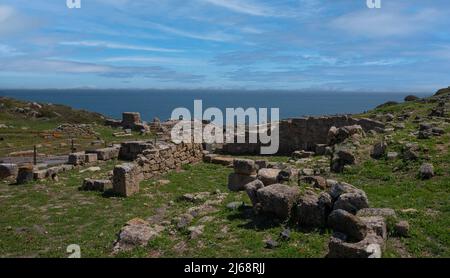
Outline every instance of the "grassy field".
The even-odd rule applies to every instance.
[[[40,181],[21,186],[10,185],[6,182],[0,183],[0,257],[67,257],[66,249],[69,244],[80,244],[82,257],[303,257],[324,257],[327,252],[327,246],[331,230],[301,230],[294,226],[254,215],[248,198],[245,193],[231,193],[226,187],[228,175],[232,169],[217,165],[200,163],[166,175],[157,179],[142,182],[140,193],[128,198],[109,197],[99,192],[85,192],[77,190],[85,177],[106,178],[117,161],[100,164],[101,171],[93,173],[80,173],[78,169],[61,174],[58,181]],[[367,193],[371,207],[389,207],[395,210],[400,219],[408,220],[411,225],[410,237],[404,238],[389,237],[384,257],[450,257],[450,128],[447,122],[438,122],[447,132],[443,136],[420,140],[411,134],[418,126],[411,117],[405,124],[405,129],[395,131],[390,138],[389,151],[399,151],[405,142],[418,142],[422,150],[419,161],[387,160],[374,160],[369,157],[369,146],[385,135],[368,136],[362,139],[358,155],[360,163],[349,168],[343,174],[326,174],[326,177],[348,182],[362,189]],[[122,226],[128,221],[137,217],[145,219],[152,223],[164,225],[166,230],[144,247],[113,255],[113,244]],[[433,104],[414,102],[380,108],[368,114],[387,113],[399,114],[408,111],[414,111],[414,115],[425,116]],[[186,227],[178,228],[176,218],[194,208],[200,208],[200,213],[189,226],[204,225],[204,233],[197,238],[192,239]],[[433,162],[437,176],[424,182],[418,178],[418,169],[424,161]],[[211,192],[204,202],[194,204],[180,199],[185,193]],[[279,234],[286,228],[290,228],[291,238],[287,241],[279,240]],[[265,248],[266,239],[276,239],[280,245],[274,249]],[[227,208],[227,204],[238,201],[248,205],[236,210]],[[266,158],[275,162],[288,162],[288,157],[279,156]],[[201,206],[206,202],[210,202],[212,206]],[[169,180],[167,185],[159,180]],[[295,165],[301,168],[309,165]],[[314,161],[322,159],[318,156]]]

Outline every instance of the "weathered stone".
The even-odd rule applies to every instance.
[[[45,170],[36,170],[33,172],[33,176],[34,180],[41,180],[47,178],[47,175],[48,171],[44,169]]]
[[[102,192],[112,188],[112,182],[109,180],[102,180],[88,179],[84,179],[83,183],[80,189],[82,190],[89,191],[98,191]]]
[[[86,153],[85,156],[85,161],[86,163],[90,163],[97,162],[98,160],[97,154],[95,153]]]
[[[407,161],[412,160],[417,160],[419,157],[419,147],[417,144],[407,143],[403,148],[403,159]]]
[[[404,237],[408,237],[409,236],[409,232],[410,228],[409,222],[405,221],[401,221],[397,223],[396,224],[394,228],[395,232],[398,236]]]
[[[136,164],[132,163],[127,163],[115,166],[114,170],[113,183],[113,192],[122,196],[127,197],[139,192],[139,184],[143,179],[143,174],[140,168]]]
[[[384,239],[385,241],[387,238],[387,230],[385,218],[381,216],[367,216],[365,217],[360,217],[361,221],[367,226],[368,230],[372,231],[377,235]]]
[[[238,201],[234,201],[236,202],[231,202],[226,205],[227,209],[232,210],[237,210],[243,206],[244,204],[241,200],[240,202]]]
[[[310,185],[316,188],[322,189],[323,190],[327,188],[328,186],[327,181],[325,178],[318,176],[303,176],[299,177],[299,185],[301,185],[303,183]]]
[[[149,222],[138,218],[128,221],[127,223],[121,230],[119,233],[118,240],[114,244],[114,252],[116,253],[122,251],[128,251],[136,247],[141,246],[145,246],[153,238],[159,235],[164,229],[164,227],[158,225],[150,226]]]
[[[251,201],[254,208],[255,208],[258,203],[257,195],[257,191],[262,188],[264,187],[264,185],[261,180],[256,180],[246,184],[244,187],[245,187],[245,190]]]
[[[84,152],[79,152],[77,153],[73,153],[69,154],[68,160],[68,164],[75,165],[73,166],[82,165],[85,163],[85,159],[86,157]]]
[[[111,160],[113,159],[117,159],[119,155],[119,148],[117,147],[108,147],[110,148],[105,148],[88,151],[86,152],[89,153],[93,153],[97,154],[97,156],[98,160],[105,161]]]
[[[360,217],[365,217],[380,216],[386,218],[396,218],[396,214],[394,210],[390,208],[363,208],[357,212],[357,216]]]
[[[244,191],[245,189],[245,185],[255,180],[256,180],[256,175],[251,175],[253,176],[239,174],[235,173],[231,173],[228,177],[228,190],[236,192],[240,191]]]
[[[234,159],[233,165],[234,167],[234,171],[236,174],[249,175],[256,175],[256,165],[254,160],[246,159]]]
[[[258,171],[258,173],[257,178],[262,181],[265,186],[270,186],[268,185],[276,184],[278,181],[278,174],[279,174],[281,170],[280,169],[264,168],[263,168]]]
[[[356,214],[360,209],[367,208],[369,207],[368,200],[366,195],[361,189],[360,191],[351,193],[345,193],[340,195],[335,202],[333,208],[334,210],[341,209],[353,214]]]
[[[199,192],[195,193],[187,193],[182,195],[181,198],[184,201],[195,203],[200,203],[205,201],[211,194],[210,192]]]
[[[422,164],[419,170],[419,174],[420,178],[424,180],[428,179],[432,179],[430,178],[434,177],[434,166],[430,163],[426,163]]]
[[[139,155],[144,153],[147,150],[153,149],[154,147],[153,143],[144,141],[130,141],[126,142],[122,142],[119,153],[119,159],[132,161],[138,158]]]
[[[191,214],[187,213],[181,215],[177,219],[177,228],[180,229],[187,227],[193,220],[194,218]]]
[[[199,225],[197,226],[192,226],[188,228],[188,230],[190,233],[190,237],[191,239],[195,239],[202,235],[205,227],[204,225]]]
[[[267,239],[269,240],[265,240],[265,248],[270,249],[274,249],[278,247],[279,245],[280,244],[276,241],[272,239]]]
[[[275,214],[274,215],[281,219],[285,219],[289,217],[292,209],[294,205],[298,200],[300,193],[299,188],[280,184],[274,184],[264,187],[257,191],[257,198],[259,202],[262,212]]]
[[[10,178],[16,178],[18,174],[18,166],[15,164],[7,163],[3,163],[1,164],[0,165],[0,180]]]
[[[376,143],[373,147],[371,153],[371,157],[375,159],[379,159],[383,157],[386,153],[387,148],[387,144],[383,141],[383,142]]]
[[[216,156],[214,156],[211,161],[211,163],[215,164],[219,164],[225,166],[232,166],[234,162],[234,158],[230,157]]]
[[[332,211],[328,218],[328,226],[334,230],[342,233],[346,235],[348,241],[354,242],[358,242],[362,240],[366,237],[367,233],[367,227],[362,220],[358,217],[344,210],[338,209]]]
[[[356,159],[352,151],[348,149],[339,149],[334,152],[331,162],[330,168],[332,172],[339,173],[343,172],[345,166],[355,164],[356,160]]]
[[[329,252],[327,256],[329,258],[381,258],[382,252],[384,245],[384,240],[379,236],[372,232],[373,233],[368,233],[366,237],[362,241],[355,243],[347,242],[335,235],[332,236],[329,243]]]
[[[33,170],[33,166],[31,165],[25,165],[20,167],[19,166],[16,182],[18,185],[25,184],[29,182],[33,181],[34,177]]]
[[[325,227],[327,223],[327,219],[332,207],[332,203],[331,196],[327,193],[323,192],[319,195],[313,192],[308,190],[305,194],[300,197],[298,202],[297,209],[298,222],[301,227],[309,227],[320,228]]]
[[[338,182],[334,180],[327,180],[327,184],[328,183],[330,188],[328,192],[333,199],[334,200],[338,199],[340,195],[347,193],[352,193],[357,192],[355,193],[364,192],[350,184],[343,182]]]

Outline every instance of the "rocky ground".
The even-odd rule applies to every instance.
[[[388,103],[358,117],[368,117],[385,122],[386,129],[365,133],[356,126],[330,130],[328,147],[316,152],[294,152],[290,157],[238,157],[266,164],[262,167],[248,168],[244,165],[232,166],[234,159],[211,157],[204,163],[189,165],[161,177],[141,182],[139,193],[127,198],[115,197],[103,192],[78,190],[85,178],[104,180],[110,179],[113,167],[120,162],[112,161],[78,167],[60,174],[57,180],[43,180],[15,187],[4,181],[0,186],[0,257],[67,257],[66,248],[71,244],[78,244],[84,257],[326,257],[332,245],[341,244],[339,240],[356,244],[367,238],[372,228],[367,228],[371,215],[383,215],[386,229],[383,257],[450,257],[450,212],[449,208],[450,172],[450,127],[449,108],[450,90],[444,89],[429,99],[417,99],[411,96],[403,103]],[[267,187],[253,191],[248,188],[229,188],[229,178],[236,174],[250,176],[257,173],[257,179],[252,188],[259,188],[258,183],[283,183],[283,186]],[[299,219],[289,214],[294,206],[307,216],[318,212],[319,217],[299,218],[314,225],[299,225]],[[350,191],[335,195],[338,184],[351,184]],[[272,206],[273,196],[280,196],[282,202]],[[355,203],[345,201],[356,196],[359,201],[354,212]],[[276,176],[269,170],[254,172],[257,168],[276,169]],[[321,207],[336,208],[322,214]],[[338,236],[336,232],[344,233],[345,239]],[[386,209],[371,210],[364,207]],[[287,196],[297,195],[295,200]]]

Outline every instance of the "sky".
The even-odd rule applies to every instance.
[[[0,0],[0,88],[115,88],[232,89],[329,90],[336,91],[431,92],[450,85],[450,0],[381,0],[381,8],[369,9],[365,0],[137,0],[81,0],[81,9],[68,9],[65,0]]]

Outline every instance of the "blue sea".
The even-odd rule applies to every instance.
[[[309,116],[360,113],[371,109],[387,101],[403,101],[404,97],[411,93],[349,92],[305,92],[283,91],[243,91],[175,90],[107,90],[72,89],[70,90],[0,90],[0,96],[7,96],[22,100],[60,104],[64,104],[75,108],[98,112],[113,118],[121,118],[121,112],[140,112],[143,119],[149,121],[156,117],[165,120],[170,118],[172,112],[174,108],[184,107],[193,112],[194,100],[203,100],[203,109],[211,107],[217,107],[225,113],[225,108],[236,108],[241,107],[245,109],[250,107],[261,108],[280,108],[280,119],[304,116]],[[423,93],[414,95],[421,97],[432,95],[432,93],[427,94]]]

